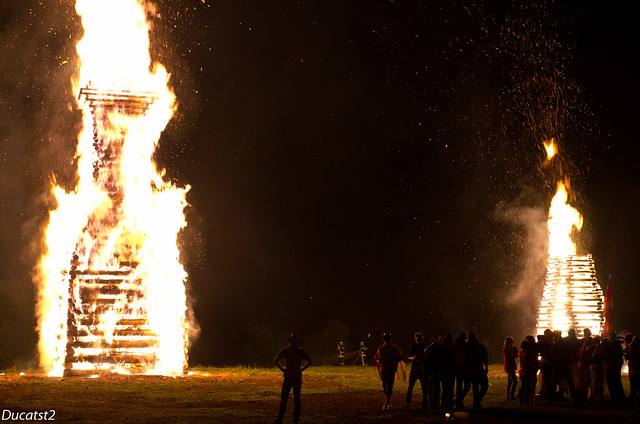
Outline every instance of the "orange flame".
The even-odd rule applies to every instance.
[[[555,143],[555,138],[551,138],[548,142],[543,142],[544,147],[547,155],[547,160],[551,160],[557,153],[557,151]]]
[[[579,230],[581,229],[583,221],[581,214],[574,208],[567,203],[568,197],[567,191],[564,183],[559,182],[556,194],[554,195],[549,212],[548,226],[549,236],[549,257],[556,257],[576,254],[576,248],[575,243],[571,240],[571,235],[574,229]]]

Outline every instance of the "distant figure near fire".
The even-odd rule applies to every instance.
[[[337,346],[338,353],[339,365],[345,365],[344,359],[345,349],[344,344],[343,342],[339,342]]]
[[[299,422],[301,411],[301,404],[300,397],[302,381],[302,372],[312,364],[312,360],[308,353],[299,345],[299,338],[297,334],[293,333],[288,337],[289,345],[280,350],[274,360],[275,364],[284,374],[284,379],[281,392],[281,398],[278,417],[275,423],[282,424],[290,392],[293,387],[294,399],[294,424]],[[282,366],[281,361],[284,361],[285,367]],[[302,366],[302,360],[306,362]]]
[[[366,353],[368,349],[364,343],[365,342],[360,342],[359,354],[359,358],[361,359],[363,367],[365,364],[366,366],[366,357],[367,357]]]

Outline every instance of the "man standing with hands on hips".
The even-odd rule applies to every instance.
[[[299,338],[297,334],[293,333],[288,337],[289,345],[280,350],[274,360],[275,364],[284,374],[284,379],[281,392],[281,399],[278,417],[274,424],[280,424],[282,423],[290,391],[293,387],[294,399],[294,424],[299,423],[301,408],[301,403],[300,398],[302,379],[302,372],[312,364],[312,360],[308,353],[299,345]],[[282,366],[281,361],[284,361],[285,367]],[[302,366],[302,360],[306,362]]]

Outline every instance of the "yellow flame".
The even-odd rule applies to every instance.
[[[96,327],[104,333],[104,339],[107,343],[111,344],[113,341],[117,323],[119,316],[117,312],[113,309],[110,309],[104,313],[100,317],[100,322]]]
[[[162,65],[151,63],[149,52],[149,26],[146,15],[151,11],[134,0],[110,0],[106,2],[100,2],[93,0],[76,0],[76,12],[81,16],[84,33],[76,48],[81,61],[81,71],[79,81],[79,87],[85,86],[90,82],[97,87],[113,88],[140,91],[153,91],[159,94],[167,90],[166,85],[167,73]],[[149,3],[145,1],[145,6],[150,7]],[[149,72],[151,66],[153,71]]]
[[[162,65],[151,62],[149,52],[148,2],[144,6],[136,0],[76,0],[76,11],[81,18],[85,34],[76,47],[81,64],[78,78],[73,83],[76,91],[89,86],[102,90],[110,90],[152,93],[154,101],[144,113],[133,114],[114,109],[104,109],[96,127],[95,106],[82,100],[83,128],[78,138],[78,185],[70,194],[54,185],[53,192],[58,202],[58,208],[51,212],[45,239],[47,250],[39,265],[38,318],[40,363],[50,375],[62,375],[66,365],[68,329],[70,311],[80,308],[81,292],[69,285],[75,269],[113,270],[125,263],[135,263],[132,273],[123,278],[121,287],[134,286],[141,290],[142,296],[113,295],[112,308],[100,318],[98,329],[103,332],[102,340],[87,336],[83,343],[96,343],[82,351],[87,355],[100,353],[102,342],[112,345],[109,352],[119,352],[113,344],[123,341],[118,334],[118,313],[127,313],[129,318],[144,317],[158,341],[152,374],[180,375],[186,367],[186,296],[184,284],[187,276],[179,260],[177,234],[186,224],[184,213],[186,188],[179,188],[163,180],[163,171],[158,170],[152,158],[160,136],[175,109],[175,97],[167,85],[168,74]],[[104,170],[96,170],[95,131],[107,150],[118,143],[119,157],[109,174],[121,191],[115,195],[104,188]],[[74,363],[75,369],[93,369],[89,363]],[[125,372],[130,371],[117,366],[113,370]]]
[[[543,142],[547,157],[548,160],[552,159],[557,153],[557,151],[554,138],[552,138],[547,142]]]
[[[559,182],[556,194],[554,195],[549,212],[549,218],[547,223],[549,235],[549,257],[556,257],[576,254],[576,246],[571,237],[574,227],[577,231],[581,229],[583,221],[581,214],[567,203],[568,195],[564,183]]]

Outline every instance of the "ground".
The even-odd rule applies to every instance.
[[[176,377],[107,375],[97,378],[50,378],[35,372],[26,372],[22,375],[14,370],[0,374],[0,407],[5,422],[10,412],[48,412],[48,418],[55,411],[54,422],[102,423],[271,423],[276,419],[282,377],[276,369],[232,367],[228,368],[200,368],[192,369],[190,376]],[[412,407],[407,410],[402,407],[407,387],[407,381],[397,381],[392,401],[394,408],[390,411],[382,411],[383,397],[375,366],[317,366],[307,370],[303,378],[302,409],[301,423],[428,423],[445,421],[445,411],[423,411],[419,409],[420,388],[418,383]],[[491,366],[489,391],[483,403],[484,410],[478,412],[467,410],[469,423],[620,423],[640,422],[640,409],[630,406],[595,405],[591,404],[575,409],[563,401],[553,408],[546,405],[520,406],[517,402],[505,400],[506,378],[500,366]],[[292,422],[292,402],[289,401],[285,422]],[[465,407],[471,407],[471,393],[465,400]]]

